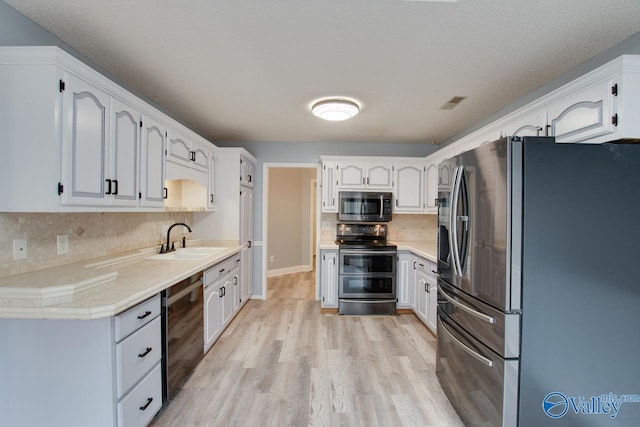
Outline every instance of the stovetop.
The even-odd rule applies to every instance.
[[[396,249],[397,247],[386,240],[387,234],[387,224],[361,224],[363,223],[354,224],[342,223],[337,225],[336,236],[336,242],[340,247],[354,249]]]
[[[336,242],[340,247],[356,249],[365,249],[369,248],[378,249],[396,249],[397,246],[384,240],[353,240],[337,239]]]

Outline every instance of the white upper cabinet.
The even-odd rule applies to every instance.
[[[66,74],[63,103],[62,147],[62,178],[65,188],[61,195],[63,204],[94,205],[108,204],[110,198],[106,197],[107,189],[107,157],[109,106],[109,96],[102,91],[73,75]]]
[[[166,135],[168,125],[180,135],[187,135],[190,140],[183,139],[190,151],[189,170],[204,177],[201,181],[206,187],[211,154],[215,147],[192,132],[57,47],[4,47],[0,48],[0,91],[5,108],[0,108],[0,127],[3,131],[3,155],[0,159],[0,179],[10,184],[0,191],[0,212],[76,212],[99,211],[153,211],[164,208],[164,191]],[[181,147],[177,144],[172,146],[172,154],[177,157]],[[143,114],[146,118],[144,127],[140,125]]]
[[[395,204],[394,213],[423,213],[425,208],[424,199],[425,194],[424,187],[425,182],[424,178],[425,166],[422,160],[411,162],[396,162],[394,165],[394,182]]]
[[[209,160],[211,154],[210,150],[198,143],[193,141],[170,128],[167,133],[167,149],[166,160],[184,166],[205,172],[208,172]]]
[[[369,160],[365,161],[357,160],[345,160],[343,161],[338,161],[337,178],[337,183],[338,189],[359,189],[382,190],[392,190],[393,186],[393,162],[389,161],[383,161]]]
[[[240,158],[240,181],[241,185],[252,188],[254,187],[255,177],[255,165],[252,161],[242,155]]]
[[[143,117],[141,152],[141,158],[140,193],[141,191],[140,205],[147,207],[163,207],[167,190],[164,186],[164,155],[165,151],[166,127],[159,122],[147,117]]]
[[[215,210],[216,206],[216,194],[215,187],[216,183],[215,174],[215,168],[216,158],[212,153],[209,157],[208,177],[209,179],[208,185],[207,208],[209,210]]]
[[[594,85],[572,93],[550,106],[548,110],[549,123],[549,136],[556,136],[556,142],[578,142],[605,135],[614,133],[616,129],[615,123],[616,119],[613,113],[613,105],[614,97],[611,92],[614,85],[612,80],[607,79]]]
[[[337,162],[333,161],[323,162],[322,175],[322,212],[329,213],[338,213],[337,184]]]
[[[513,119],[508,122],[501,131],[501,136],[507,137],[510,136],[517,136],[521,137],[528,136],[545,136],[548,131],[546,128],[547,118],[547,112],[543,110],[544,111],[535,111]]]
[[[425,204],[427,213],[437,213],[437,203],[439,179],[438,174],[438,168],[437,159],[426,162],[425,171]]]

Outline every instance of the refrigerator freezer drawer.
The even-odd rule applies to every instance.
[[[520,347],[520,314],[514,313],[506,314],[461,291],[442,280],[438,280],[438,304],[447,315],[468,332],[504,358],[512,358],[519,357]]]
[[[438,315],[438,332],[437,377],[445,393],[466,426],[493,426],[512,427],[517,425],[518,378],[519,361],[515,359],[503,359],[464,331],[439,310]]]

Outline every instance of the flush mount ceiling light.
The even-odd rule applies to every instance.
[[[325,120],[334,121],[340,121],[349,119],[359,113],[360,109],[359,105],[354,101],[341,98],[336,98],[332,99],[325,99],[314,103],[311,110],[314,115]]]

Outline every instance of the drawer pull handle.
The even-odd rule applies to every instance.
[[[146,311],[144,314],[137,317],[140,321],[141,320],[147,317],[153,313],[150,311]]]
[[[153,400],[153,398],[149,398],[148,397],[147,402],[144,406],[139,407],[139,409],[143,411],[147,409],[152,402]]]
[[[145,352],[138,355],[139,358],[143,358],[147,355],[152,351],[152,347],[147,347]]]

